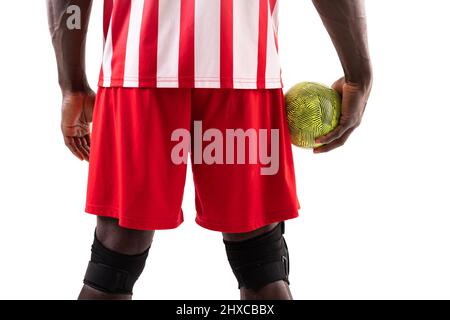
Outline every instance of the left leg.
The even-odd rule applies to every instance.
[[[248,233],[224,233],[223,236],[231,266],[239,282],[241,300],[292,300],[292,296],[289,288],[288,278],[289,260],[286,244],[283,235],[283,223],[279,224],[272,224]]]

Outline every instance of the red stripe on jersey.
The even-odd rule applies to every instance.
[[[278,0],[270,0],[270,9],[271,15],[273,14],[275,6],[276,6]]]
[[[183,54],[179,56],[179,87],[185,87],[190,88],[194,87],[195,68],[194,63],[195,65],[195,28],[194,30],[195,22],[195,0],[181,0],[180,17],[180,48],[183,48]]]
[[[279,66],[277,29],[278,23],[278,0],[247,0],[232,0],[104,0],[104,21],[103,25],[105,40],[103,62],[99,85],[106,87],[136,87],[233,88],[238,89],[271,88],[280,88],[281,82],[278,76],[281,71]]]
[[[115,1],[112,17],[112,23],[111,27],[113,48],[113,56],[111,64],[112,71],[111,86],[123,86],[124,75],[126,56],[127,43],[129,24],[131,4],[131,1]]]
[[[159,5],[159,0],[151,1],[153,0],[146,0],[144,6],[140,40],[140,51],[139,72],[140,86],[146,86],[155,87],[157,83],[157,61],[158,39]]]
[[[233,79],[233,1],[221,0],[221,18],[220,24],[221,28],[220,51],[220,68],[221,88],[231,88],[234,86]]]
[[[104,3],[104,14],[103,25],[104,41],[106,38],[109,30],[111,18],[113,10],[114,2],[113,0],[105,0]]]
[[[259,11],[260,9],[259,20],[259,29],[258,52],[258,58],[257,81],[257,89],[265,89],[266,85],[266,73],[267,51],[268,24],[268,17],[269,19],[268,12],[269,8],[268,7],[267,0],[260,0],[260,6]]]

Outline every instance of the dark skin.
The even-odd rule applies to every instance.
[[[61,127],[65,144],[78,159],[89,161],[90,145],[90,126],[95,100],[95,94],[88,84],[85,71],[85,44],[92,4],[92,0],[47,0],[49,26],[58,66],[59,83],[62,93],[62,114]],[[333,86],[342,96],[342,113],[339,126],[329,134],[316,140],[323,145],[315,149],[314,153],[325,153],[342,146],[356,128],[360,125],[372,86],[372,70],[368,47],[364,0],[312,0],[334,44],[344,71],[344,77],[335,82]],[[97,221],[97,237],[109,249],[125,254],[133,255],[143,253],[152,243],[154,231],[142,231],[125,229],[118,226],[117,220],[99,217]],[[241,289],[241,300],[261,299],[271,299],[292,300],[292,295],[286,282],[280,281],[270,284],[257,291]],[[84,285],[78,299],[89,299],[130,300],[132,295],[110,295]],[[272,230],[277,224],[273,224],[249,233],[239,234],[222,234],[226,241],[243,241]],[[81,12],[81,29],[70,30],[65,23],[68,17],[67,8],[72,5],[77,5]]]
[[[61,128],[65,144],[74,155],[81,160],[89,161],[90,141],[90,128],[95,100],[95,93],[90,87],[87,80],[85,69],[85,49],[89,20],[92,4],[92,0],[47,0],[47,7],[49,27],[56,56],[58,68],[58,75],[59,83],[62,93],[62,103],[61,107],[62,113],[61,124]],[[69,16],[66,10],[72,5],[77,5],[81,11],[81,29],[70,30],[67,26],[66,22]]]
[[[241,300],[292,300],[292,295],[289,286],[286,282],[282,281],[277,281],[266,286],[256,291],[244,288],[240,288],[240,294]],[[227,241],[231,241],[235,242],[244,241],[268,232],[274,229],[278,224],[272,224],[262,228],[249,233],[237,234],[231,234],[223,233],[223,239]]]
[[[97,237],[102,244],[109,249],[123,254],[132,255],[140,254],[146,250],[151,246],[155,232],[153,231],[141,231],[122,228],[118,226],[117,220],[103,217],[97,217]],[[292,296],[290,292],[289,287],[283,280],[270,284],[264,287],[257,292],[243,288],[241,290],[241,300],[255,300],[266,299],[291,300]],[[132,300],[132,295],[113,295],[102,292],[85,285],[82,289],[78,299],[83,300]],[[224,239],[228,241],[243,241],[267,232],[275,228],[278,224],[272,224],[258,230],[244,234],[223,234]]]
[[[101,217],[97,217],[97,223],[96,234],[98,239],[104,246],[113,251],[127,255],[135,255],[140,254],[147,250],[152,244],[155,231],[146,231],[132,230],[119,227],[116,219]],[[105,293],[97,290],[85,285],[82,289],[78,299],[83,300],[131,300],[132,296],[130,295],[114,295]]]
[[[345,76],[334,83],[332,87],[341,94],[342,100],[342,110],[340,122],[337,128],[327,135],[317,139],[316,143],[323,144],[322,146],[315,149],[314,153],[325,153],[344,145],[352,133],[361,123],[363,116],[372,87],[372,68],[368,46],[366,17],[365,12],[365,5],[363,0],[338,0],[334,1],[324,0],[312,0],[332,40],[337,52],[343,68]]]

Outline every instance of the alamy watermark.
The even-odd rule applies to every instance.
[[[81,9],[79,6],[75,5],[71,5],[67,8],[66,12],[69,16],[66,21],[66,25],[69,31],[70,30],[80,30],[82,26],[81,23]]]
[[[278,129],[226,129],[225,132],[215,128],[210,128],[203,132],[203,126],[201,121],[194,121],[193,137],[188,129],[178,129],[172,132],[171,141],[177,143],[172,149],[171,156],[172,162],[177,165],[187,164],[189,153],[192,153],[193,164],[220,165],[231,165],[236,164],[241,165],[248,164],[261,166],[260,171],[261,175],[276,175],[279,170],[279,150],[280,138]]]

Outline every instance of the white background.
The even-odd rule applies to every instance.
[[[448,40],[450,3],[444,0],[424,1],[399,0],[393,1],[367,0],[367,6],[375,79],[373,93],[362,125],[342,149],[320,156],[298,149],[294,151],[299,197],[302,205],[301,218],[287,224],[287,235],[291,256],[293,295],[298,299],[450,299],[450,210],[448,205],[450,175],[448,146],[450,111],[449,95],[450,49]],[[59,129],[60,102],[54,58],[48,34],[44,1],[27,0],[2,2],[0,13],[1,46],[0,55],[1,124],[0,195],[0,299],[73,299],[77,296],[89,257],[96,218],[83,213],[88,164],[76,160],[64,146]],[[189,173],[183,206],[186,221],[179,229],[157,233],[145,272],[135,288],[135,299],[238,299],[235,280],[228,266],[220,235],[196,226],[192,177]],[[330,41],[310,1],[281,0],[280,42],[286,88],[300,81],[317,81],[330,84],[343,74]],[[101,23],[101,1],[95,0],[89,39],[88,70],[92,86],[96,85],[102,46]]]

